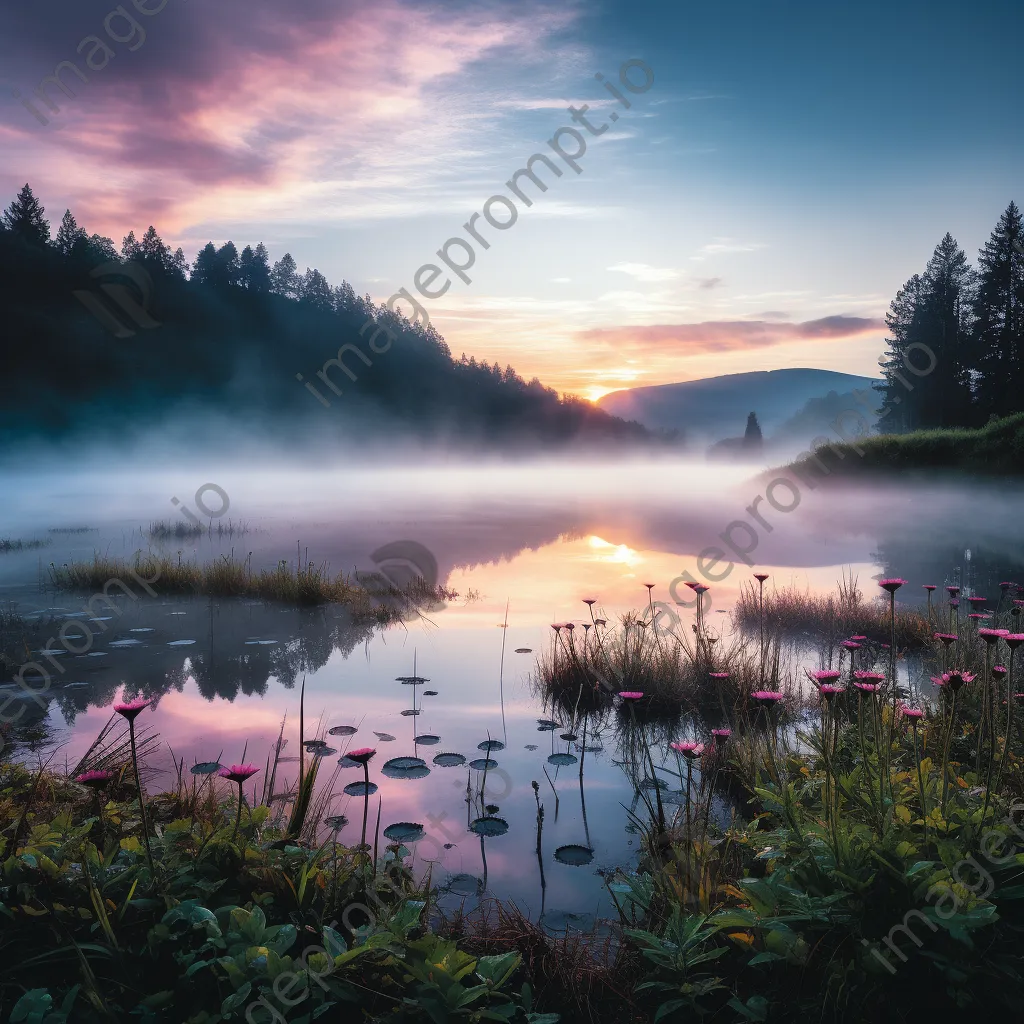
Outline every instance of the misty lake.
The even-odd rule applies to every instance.
[[[710,549],[766,488],[752,467],[665,462],[496,464],[242,470],[231,465],[166,472],[67,468],[8,473],[0,537],[43,540],[45,547],[0,554],[0,604],[27,616],[80,619],[85,596],[47,588],[47,565],[150,551],[205,563],[224,556],[251,560],[254,568],[326,562],[333,572],[378,569],[385,546],[411,541],[436,559],[438,578],[460,597],[386,630],[356,623],[337,608],[295,609],[251,601],[164,598],[118,599],[119,614],[90,614],[97,638],[87,654],[54,653],[61,666],[41,712],[58,763],[75,764],[108,720],[111,702],[125,689],[159,699],[140,721],[161,735],[154,786],[173,783],[170,749],[187,766],[208,761],[264,763],[286,715],[287,756],[298,753],[299,684],[305,678],[305,730],[355,727],[327,737],[326,780],[347,748],[376,746],[371,778],[381,802],[381,828],[397,822],[422,822],[427,835],[410,846],[417,871],[434,861],[434,877],[450,883],[451,899],[477,900],[482,884],[555,929],[588,926],[610,910],[599,871],[635,866],[638,843],[627,812],[637,798],[621,766],[615,718],[590,723],[585,743],[561,718],[556,729],[540,723],[555,716],[535,686],[536,659],[552,644],[551,623],[585,619],[587,597],[611,620],[647,603],[646,583],[689,624],[693,615],[680,574],[699,578],[698,556]],[[854,573],[867,593],[880,573],[905,576],[907,602],[917,602],[923,583],[957,582],[980,589],[1021,570],[1020,486],[902,479],[884,485],[804,488],[789,513],[763,504],[750,559],[775,585],[830,590],[845,571]],[[147,532],[153,520],[185,521],[181,508],[196,514],[194,493],[209,481],[230,496],[229,510],[213,524],[246,523],[246,533],[159,541]],[[467,763],[490,754],[484,802],[510,825],[507,834],[483,838],[468,831],[467,777],[478,789],[481,773]],[[708,593],[713,626],[728,634],[730,607],[754,570],[741,562]],[[357,843],[363,800],[342,790],[362,777],[358,767],[340,768],[330,813],[349,817],[341,841]],[[428,770],[393,778],[380,771],[386,759],[420,757]],[[541,860],[538,865],[534,780],[545,807]]]

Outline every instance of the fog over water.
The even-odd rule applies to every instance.
[[[630,863],[638,844],[625,815],[633,795],[617,760],[614,729],[594,739],[604,751],[588,753],[582,793],[576,766],[555,768],[545,758],[575,745],[537,727],[546,712],[531,683],[536,657],[550,642],[550,622],[584,618],[583,597],[594,597],[609,620],[646,603],[645,582],[689,624],[691,591],[678,586],[683,572],[699,579],[698,556],[719,576],[709,595],[716,628],[730,630],[727,613],[752,571],[721,538],[732,539],[773,585],[829,590],[845,571],[854,573],[870,598],[879,573],[904,575],[906,601],[918,602],[922,584],[956,580],[981,591],[1002,579],[1024,578],[1020,486],[905,478],[884,484],[776,486],[774,507],[767,500],[764,466],[711,465],[699,460],[422,463],[294,466],[280,462],[195,460],[159,470],[139,459],[91,464],[72,458],[7,468],[0,538],[46,541],[42,548],[0,554],[0,602],[26,614],[76,615],[88,595],[56,594],[44,586],[48,564],[150,551],[184,559],[252,558],[253,569],[325,561],[333,571],[374,570],[374,552],[395,541],[412,541],[433,553],[441,581],[461,595],[446,606],[384,632],[353,623],[339,610],[278,608],[257,602],[159,597],[122,602],[122,613],[102,627],[89,654],[62,653],[45,714],[63,761],[75,763],[109,717],[109,705],[125,687],[159,698],[143,719],[185,763],[248,756],[262,764],[286,714],[291,755],[297,746],[298,684],[306,677],[306,722],[359,727],[354,737],[328,737],[340,756],[346,743],[378,746],[383,757],[459,752],[472,760],[488,736],[505,742],[486,792],[512,827],[507,835],[486,840],[488,887],[539,912],[532,788],[546,766],[560,795],[559,815],[549,810],[544,831],[546,858],[563,843],[591,845],[596,859],[583,868],[551,863],[546,910],[599,915],[606,909],[596,868]],[[416,849],[417,863],[437,859],[448,874],[483,875],[480,840],[466,831],[466,768],[434,768],[418,781],[373,776],[380,786],[382,825],[403,820],[427,823],[428,837]],[[146,532],[153,521],[188,522],[181,509],[197,514],[196,491],[211,483],[229,496],[229,508],[213,524],[246,523],[246,534],[156,541]],[[332,811],[359,817],[361,801],[341,795]],[[395,680],[412,673],[431,680],[415,689]],[[222,506],[216,491],[199,495],[212,512]],[[359,772],[342,768],[337,790]],[[171,768],[165,745],[154,767]]]

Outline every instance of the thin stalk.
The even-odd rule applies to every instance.
[[[138,792],[143,836],[152,877],[155,882],[156,876],[155,867],[151,849],[148,827],[148,823],[138,764],[134,718],[129,718],[130,742],[134,772]]]

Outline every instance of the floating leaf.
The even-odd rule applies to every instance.
[[[431,680],[418,676],[403,676],[401,677],[396,677],[396,681],[400,682],[407,685],[417,685]]]
[[[430,770],[422,759],[416,757],[404,756],[386,761],[381,770],[386,777],[397,779],[417,779],[427,776]]]
[[[433,758],[433,764],[443,767],[450,767],[459,766],[465,763],[466,759],[464,755],[457,753],[440,753]]]
[[[380,742],[391,742],[395,741],[396,737],[388,733],[384,732],[377,732],[373,732]]]
[[[353,735],[359,731],[357,727],[349,725],[338,725],[328,730],[328,734],[334,736],[349,736]],[[381,734],[375,734],[380,736]]]
[[[525,750],[534,751],[538,749],[536,744],[529,744],[525,745]]]
[[[384,830],[384,835],[388,838],[394,841],[403,843],[417,840],[423,837],[425,833],[423,825],[417,823],[405,822],[400,822],[387,826]]]
[[[489,770],[497,767],[497,761],[487,758],[481,758],[473,760],[469,763],[469,767],[478,770]]]
[[[191,768],[191,773],[195,775],[204,775],[211,774],[219,770],[223,766],[218,762],[203,762],[195,765]]]
[[[349,819],[344,815],[336,815],[325,818],[325,822],[328,826],[336,831],[340,831],[347,824]]]
[[[557,766],[567,766],[577,763],[578,760],[576,756],[568,753],[561,752],[549,755],[547,759],[548,763]]]
[[[483,891],[483,885],[481,880],[471,874],[465,873],[459,873],[451,878],[447,884],[447,888],[455,894],[467,896],[476,895]]]
[[[172,646],[176,647],[181,646],[191,645],[197,642],[193,639],[184,639],[168,642],[167,646]]]
[[[545,719],[538,719],[538,731],[553,731],[562,727],[560,723]]]
[[[322,740],[306,740],[304,745],[308,753],[317,749],[327,747],[326,741]]]
[[[569,732],[560,734],[560,738],[565,741],[574,741],[578,739],[577,734]]]
[[[337,749],[327,746],[317,748],[313,751],[314,757],[326,757],[331,756],[337,753]]]
[[[434,690],[426,690],[423,692],[423,696],[434,696],[438,695],[438,691]]]
[[[339,766],[344,768],[355,767],[361,767],[360,762],[353,761],[346,756],[348,755],[344,755],[338,759]]]
[[[477,749],[484,751],[501,750],[505,749],[505,744],[499,740],[489,739],[479,743]]]
[[[420,709],[411,709],[407,710],[403,710],[400,714],[404,717],[408,717],[417,716],[421,714]]]
[[[515,649],[515,653],[520,654],[528,654],[532,653],[532,649],[523,647],[525,648],[519,648]]]
[[[475,819],[469,826],[470,831],[482,836],[497,836],[505,834],[509,828],[508,822],[499,817],[488,816]]]
[[[592,862],[594,858],[594,851],[588,847],[576,844],[567,844],[556,849],[554,856],[561,863],[573,866],[583,866]]]
[[[367,785],[364,781],[350,783],[345,786],[343,791],[350,796],[362,796],[371,795],[377,792],[378,786],[372,782]]]
[[[440,737],[433,734],[422,734],[414,738],[414,743],[421,745],[433,745],[439,742]]]

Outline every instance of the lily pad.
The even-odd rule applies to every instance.
[[[326,746],[316,748],[313,752],[314,757],[326,757],[331,756],[337,753],[337,749],[327,746]]]
[[[525,648],[519,648],[515,649],[515,653],[520,654],[528,654],[532,653],[532,649],[523,647]]]
[[[308,753],[321,748],[327,747],[326,741],[322,740],[308,740],[304,742],[304,746]]]
[[[203,762],[195,765],[191,768],[191,773],[195,775],[204,775],[211,774],[219,770],[223,766],[218,762]]]
[[[433,745],[439,742],[440,738],[439,736],[432,734],[422,734],[414,738],[414,743],[421,745]]]
[[[344,754],[338,761],[339,766],[343,768],[357,767],[361,767],[360,762],[353,761]]]
[[[560,752],[549,755],[547,759],[548,763],[557,766],[567,766],[577,763],[578,760],[576,756],[568,753]]]
[[[569,732],[560,734],[560,738],[565,741],[574,741],[578,738],[577,734]]]
[[[564,864],[572,866],[584,866],[592,862],[594,858],[594,852],[591,848],[577,844],[568,844],[555,849],[555,859]]]
[[[422,824],[407,822],[399,822],[388,826],[384,830],[384,835],[391,840],[402,843],[415,841],[423,837],[425,833],[424,828]]]
[[[535,744],[525,744],[525,749],[530,751],[534,751],[538,749],[538,746]]]
[[[142,641],[129,638],[112,641],[109,646],[113,648],[124,648],[142,645]],[[64,650],[58,653],[65,653]],[[44,654],[49,652],[39,652]]]
[[[346,815],[334,815],[324,819],[326,824],[335,831],[339,831],[347,825],[349,820]]]
[[[395,741],[396,737],[388,733],[384,732],[379,732],[375,731],[374,733],[378,740],[382,742],[391,742]]]
[[[545,719],[538,719],[538,731],[553,731],[562,727],[560,723]]]
[[[421,709],[408,709],[401,712],[402,717],[410,717],[417,716],[421,714]]]
[[[451,767],[460,766],[466,762],[465,756],[458,753],[440,753],[433,758],[433,764],[443,767]]]
[[[605,749],[602,745],[589,745],[581,746],[577,743],[576,749],[588,753],[596,753],[601,752]]]
[[[403,676],[401,677],[396,677],[396,681],[400,682],[407,685],[416,685],[431,681],[425,677],[415,676]]]
[[[279,643],[279,641],[272,639],[251,639],[244,642],[247,645],[275,645]]]
[[[430,770],[423,759],[407,756],[392,759],[386,762],[381,769],[382,774],[389,778],[400,779],[416,779],[425,777],[429,774]]]
[[[349,736],[353,735],[358,731],[357,727],[349,725],[343,725],[339,726],[335,726],[328,730],[328,734],[334,736]],[[376,734],[379,736],[382,734]]]
[[[423,692],[423,696],[434,696],[438,695],[438,691],[434,690],[426,690]]]
[[[490,816],[486,816],[473,820],[469,826],[470,831],[482,836],[499,836],[505,834],[509,828],[508,822],[499,817]]]
[[[350,783],[345,786],[343,791],[350,796],[362,796],[371,795],[377,792],[378,786],[372,782],[367,785],[364,781]]]
[[[452,877],[447,883],[447,887],[449,891],[457,895],[468,896],[477,895],[482,892],[483,888],[482,881],[473,875],[466,873],[459,873]]]
[[[130,628],[129,632],[136,633],[144,633],[153,632],[155,628],[149,627],[138,627],[134,628]]]
[[[496,740],[490,739],[479,743],[477,749],[479,750],[488,752],[494,750],[501,750],[505,749],[505,745],[503,742]]]
[[[478,770],[489,770],[497,767],[497,761],[489,758],[479,758],[469,762],[469,767]]]

